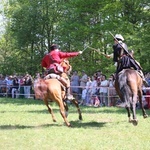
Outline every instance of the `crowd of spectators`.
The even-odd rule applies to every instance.
[[[78,73],[78,71],[74,71],[71,77],[71,91],[73,95],[77,95],[79,100],[81,100],[80,105],[92,106],[96,107],[105,106],[115,106],[115,102],[118,98],[118,97],[115,90],[113,86],[113,75],[111,75],[108,79],[107,76],[100,71],[95,72],[94,74],[90,76],[85,73],[87,72],[83,71],[82,71],[80,76]]]
[[[1,74],[0,75],[0,96],[5,96],[15,98],[30,98],[31,96],[31,91],[33,90],[31,90],[33,82],[33,80],[31,76],[32,75],[27,74],[22,76],[13,75],[9,75],[8,77],[8,75],[4,76]]]
[[[80,105],[91,106],[97,107],[106,106],[115,106],[121,102],[118,96],[114,87],[113,75],[108,76],[108,77],[100,71],[95,72],[94,74],[90,76],[84,71],[83,70],[80,76],[78,72],[79,71],[74,71],[71,77],[71,88],[72,94],[77,95],[79,100],[81,100]],[[143,103],[145,108],[150,108],[150,89],[143,86]],[[150,87],[150,73],[146,73],[145,76],[146,79]]]
[[[80,72],[76,71],[73,71],[70,77],[71,85],[71,91],[73,95],[77,97],[77,98],[80,102],[80,105],[87,106],[101,107],[102,106],[114,106],[119,102],[119,98],[114,87],[113,82],[113,75],[108,76],[108,77],[100,71],[95,72],[94,74],[90,76],[84,70]],[[29,98],[34,97],[33,89],[32,89],[34,81],[34,79],[31,75],[27,73],[28,74],[16,76],[18,75],[9,75],[4,76],[0,73],[0,96],[6,96],[14,98]],[[150,89],[144,88],[143,86],[143,95],[144,93],[143,100],[144,106],[150,108]],[[150,87],[150,73],[146,73],[145,77]]]

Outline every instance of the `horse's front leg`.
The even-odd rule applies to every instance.
[[[51,106],[48,105],[48,99],[44,98],[46,99],[43,100],[48,109],[48,110],[52,117],[54,123],[55,121],[56,123],[56,120],[52,109]]]
[[[75,99],[74,98],[71,102],[75,105],[78,111],[79,115],[79,120],[82,120],[82,115],[81,111],[79,107],[78,101]]]
[[[59,100],[57,101],[60,108],[60,112],[65,122],[68,127],[71,127],[71,125],[68,121],[66,117],[66,111],[64,106],[64,102],[63,104],[62,100]]]

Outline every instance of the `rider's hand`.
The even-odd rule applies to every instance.
[[[84,52],[80,51],[79,50],[79,54],[82,54]]]
[[[106,55],[104,54],[106,58],[110,58],[111,56],[110,55]]]
[[[123,44],[123,42],[122,41],[118,41],[118,43]]]

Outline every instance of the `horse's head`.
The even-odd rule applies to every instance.
[[[69,60],[67,59],[63,59],[60,65],[64,68],[64,72],[68,74],[70,74],[71,70],[72,70],[72,66],[69,64]]]

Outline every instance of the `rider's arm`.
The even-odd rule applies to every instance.
[[[60,57],[63,58],[68,58],[77,56],[81,53],[77,52],[59,52]]]

